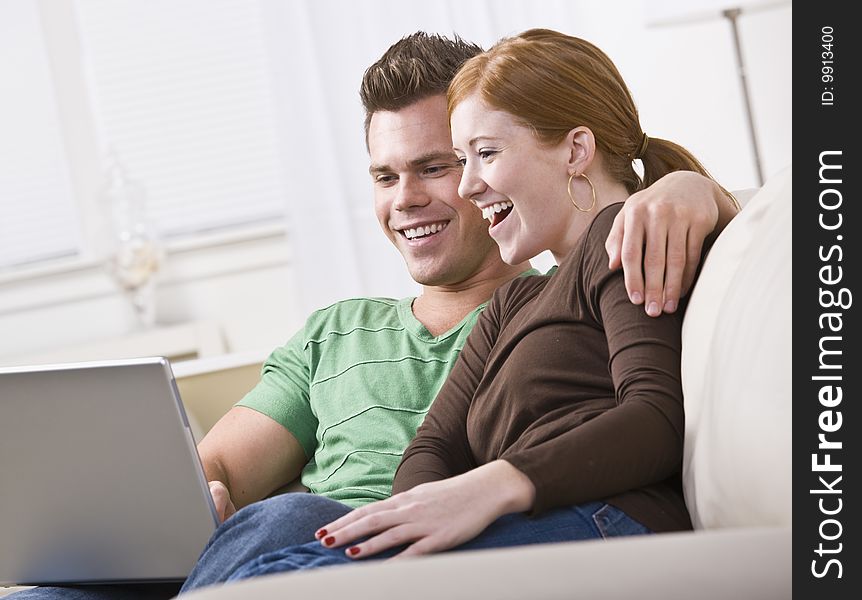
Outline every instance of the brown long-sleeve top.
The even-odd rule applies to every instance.
[[[504,459],[528,476],[537,490],[532,514],[557,507],[601,500],[619,508],[654,531],[680,530],[692,527],[682,496],[680,475],[684,427],[680,369],[681,313],[652,318],[628,299],[621,270],[609,272],[604,243],[621,203],[602,210],[553,277],[521,277],[500,288],[480,317],[413,442],[406,449],[392,486],[395,494],[425,482],[451,477],[497,459]]]

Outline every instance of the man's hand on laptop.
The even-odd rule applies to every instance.
[[[210,492],[212,496],[218,517],[220,522],[223,522],[235,513],[236,509],[231,499],[228,488],[221,481],[208,481]]]

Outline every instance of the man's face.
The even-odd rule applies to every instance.
[[[445,95],[438,95],[421,100],[399,111],[379,111],[373,115],[369,126],[368,145],[371,162],[369,170],[374,182],[375,213],[384,232],[403,256],[412,279],[425,286],[456,286],[467,283],[485,271],[503,266],[497,247],[488,234],[488,224],[477,207],[458,196],[461,168],[453,151],[448,124]]]

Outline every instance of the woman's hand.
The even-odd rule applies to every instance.
[[[363,558],[400,545],[411,544],[397,557],[403,557],[443,551],[467,542],[475,537],[500,516],[508,513],[528,510],[533,504],[535,489],[528,477],[504,460],[497,460],[452,478],[423,484],[385,500],[361,507],[320,529],[315,535],[327,547],[343,546],[363,537],[372,536],[368,540],[347,548],[345,553],[352,558]]]
[[[664,312],[673,313],[678,306],[680,298],[688,293],[700,261],[700,252],[705,238],[715,230],[720,231],[735,214],[736,210],[718,185],[710,179],[693,172],[679,171],[664,176],[649,187],[630,196],[616,218],[606,243],[610,269],[623,267],[626,288],[634,304],[644,304],[647,315],[657,316]]]

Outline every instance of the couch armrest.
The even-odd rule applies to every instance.
[[[331,598],[398,600],[408,597],[412,600],[467,599],[521,600],[525,598],[560,599],[699,599],[703,600],[735,598],[784,599],[791,597],[791,528],[747,528],[743,529],[702,531],[596,541],[579,542],[438,555],[394,562],[388,561],[326,568],[314,571],[267,576],[238,583],[207,588],[182,596],[183,600],[281,599],[289,592],[292,597],[313,597],[322,593]]]
[[[741,207],[745,207],[749,200],[758,192],[760,188],[745,188],[747,189],[735,190],[731,192],[736,199],[739,203]]]

